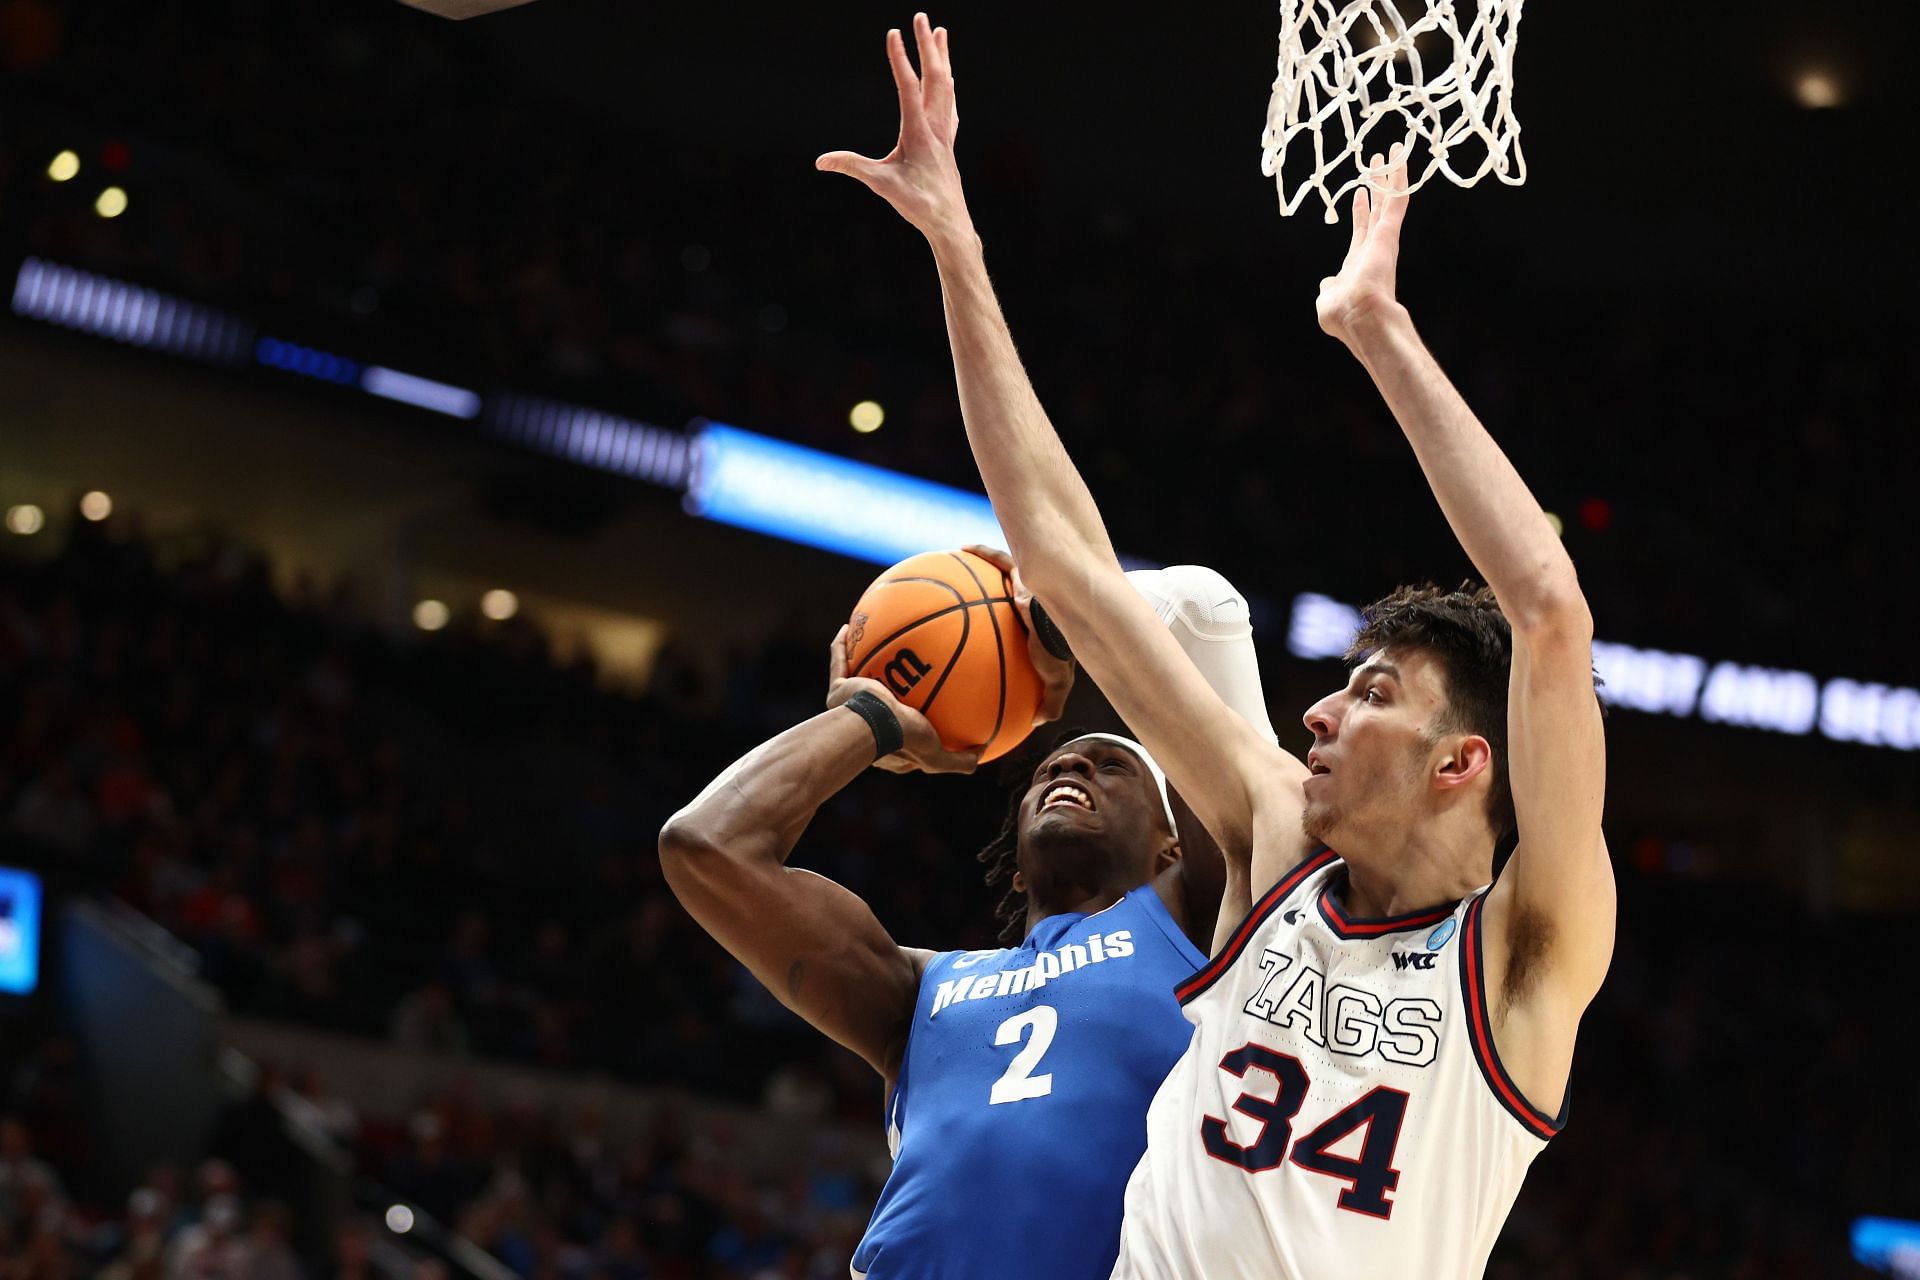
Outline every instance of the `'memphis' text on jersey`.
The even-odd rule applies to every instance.
[[[1107,933],[1092,933],[1084,946],[1077,943],[1040,953],[1032,963],[1023,967],[940,981],[936,988],[930,1019],[955,1002],[1000,997],[1034,991],[1062,975],[1113,959],[1124,959],[1134,954],[1132,931],[1123,929]],[[954,961],[953,968],[963,967],[969,958],[962,956]]]

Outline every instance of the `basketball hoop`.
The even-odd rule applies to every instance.
[[[1513,61],[1524,0],[1282,0],[1278,66],[1263,137],[1262,172],[1276,180],[1283,215],[1293,215],[1310,191],[1320,194],[1329,224],[1338,221],[1339,201],[1361,183],[1381,191],[1387,174],[1368,165],[1369,153],[1385,155],[1396,141],[1408,144],[1409,191],[1417,190],[1438,172],[1457,185],[1469,187],[1490,173],[1509,186],[1524,183],[1526,168],[1512,105]]]

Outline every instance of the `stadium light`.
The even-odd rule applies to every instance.
[[[95,211],[102,219],[113,219],[122,215],[129,207],[129,198],[124,189],[117,186],[109,186],[101,191],[94,204]]]
[[[446,604],[436,599],[425,599],[417,603],[413,611],[413,622],[421,631],[436,632],[446,627],[450,619],[450,610]]]
[[[113,505],[110,495],[101,490],[94,490],[83,495],[79,502],[79,513],[88,521],[98,523],[107,519],[112,515]]]
[[[1829,72],[1818,69],[1809,69],[1797,75],[1793,88],[1795,99],[1800,106],[1809,110],[1825,110],[1840,107],[1844,102],[1844,90],[1838,79]]]
[[[32,504],[20,504],[9,508],[5,518],[6,527],[11,532],[20,536],[31,536],[41,531],[45,524],[45,513],[39,506]]]
[[[855,432],[866,434],[875,431],[884,423],[885,417],[884,409],[878,402],[871,400],[862,400],[854,405],[849,415],[849,422]]]
[[[395,1204],[388,1208],[384,1216],[387,1227],[396,1234],[405,1234],[411,1231],[415,1222],[415,1214],[409,1206],[402,1204]]]
[[[515,616],[520,608],[517,596],[512,591],[504,589],[494,589],[486,592],[481,599],[481,610],[486,617],[494,621],[505,621]]]
[[[51,160],[46,171],[49,178],[56,183],[65,183],[77,176],[81,168],[81,161],[77,154],[70,149],[60,151]]]

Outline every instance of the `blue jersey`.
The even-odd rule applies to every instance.
[[[1146,1146],[1146,1113],[1154,1092],[1188,1045],[1192,1033],[1172,989],[1205,963],[1149,883],[1100,913],[1055,915],[1040,922],[1018,949],[939,953],[927,963],[897,1084],[887,1102],[887,1125],[896,1162],[853,1260],[854,1274],[876,1280],[1106,1280],[1115,1262],[1126,1182]]]

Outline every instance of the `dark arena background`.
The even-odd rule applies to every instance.
[[[0,0],[0,797],[0,1277],[842,1277],[888,1165],[875,1076],[789,1014],[691,921],[662,882],[655,834],[730,758],[820,709],[826,641],[914,520],[900,474],[975,493],[932,266],[920,237],[857,184],[811,169],[822,150],[885,151],[898,120],[880,40],[910,9],[549,0],[461,22],[374,0]],[[1401,287],[1436,352],[1562,527],[1592,605],[1610,707],[1607,823],[1622,899],[1613,971],[1582,1027],[1569,1128],[1536,1163],[1491,1262],[1494,1277],[1761,1277],[1920,1274],[1920,1250],[1878,1219],[1920,1220],[1915,974],[1920,955],[1920,499],[1909,4],[1624,4],[1529,8],[1516,73],[1530,181],[1418,195]],[[1300,711],[1338,683],[1353,606],[1404,580],[1460,581],[1469,571],[1391,417],[1312,312],[1348,235],[1308,210],[1283,221],[1257,161],[1277,20],[1270,4],[1074,3],[935,12],[953,30],[970,201],[1033,378],[1128,556],[1217,567],[1248,593],[1281,745],[1304,750]],[[970,778],[867,775],[821,812],[795,859],[855,889],[903,944],[991,946],[993,898],[973,856],[998,827],[1005,777],[995,765]],[[1067,720],[1113,723],[1084,679]]]

